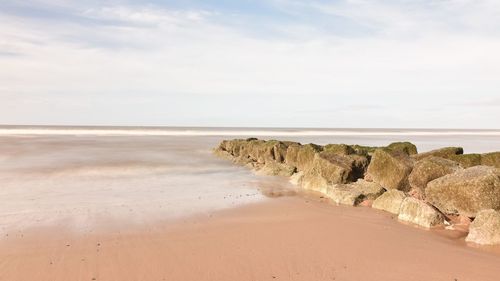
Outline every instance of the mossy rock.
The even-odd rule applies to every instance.
[[[273,162],[269,162],[265,164],[262,167],[257,170],[257,174],[263,175],[276,176],[283,176],[287,177],[293,175],[296,170],[296,168],[283,163]]]
[[[305,145],[292,145],[288,146],[285,159],[285,163],[291,166],[296,167],[298,171],[303,171],[307,170],[312,163],[314,159],[314,155],[322,151],[322,147],[318,145],[312,144],[307,144]]]
[[[397,152],[402,152],[408,155],[412,155],[417,153],[417,149],[415,145],[409,142],[396,142],[392,143],[387,146],[371,146],[355,145],[351,145],[351,148],[353,148],[356,154],[370,156],[377,150],[379,149],[383,149],[388,151]]]
[[[374,200],[386,191],[379,185],[377,183],[365,181],[361,179],[356,182],[348,184],[339,184],[328,186],[326,192],[326,197],[330,199],[334,202],[338,204],[343,204],[353,206],[355,206],[366,200]]]
[[[427,157],[434,156],[449,159],[449,158],[454,156],[455,155],[460,155],[464,152],[462,147],[445,147],[438,149],[434,150],[423,153],[412,155],[412,158],[416,160],[420,160],[425,158]]]
[[[480,211],[484,209],[491,209],[500,210],[500,170],[496,168],[487,166],[474,166],[436,179],[428,183],[425,192],[426,200],[446,214],[459,214],[469,217],[473,217]]]
[[[240,151],[245,148],[248,144],[249,143],[247,140],[243,139],[235,139],[231,140],[224,140],[222,141],[217,149],[220,150],[228,152],[231,155],[235,157],[239,157],[240,155]]]
[[[481,163],[482,165],[491,166],[498,168],[500,168],[500,152],[492,152],[490,153],[482,154],[481,157]]]
[[[459,163],[461,167],[465,168],[469,168],[475,166],[481,165],[481,154],[464,154],[460,155],[453,155],[448,158],[449,159],[455,161]]]
[[[311,166],[304,172],[304,176],[302,180],[302,186],[306,189],[314,190],[325,193],[328,186],[334,184],[353,182],[362,176],[363,172],[368,164],[368,160],[366,157],[357,155],[341,155],[330,152],[323,152],[315,154],[315,155]]]
[[[408,178],[411,188],[417,190],[419,194],[423,194],[428,182],[451,173],[458,171],[460,168],[458,163],[451,160],[445,159],[440,157],[430,156],[416,162],[413,169]]]
[[[354,150],[356,154],[360,155],[371,156],[376,149],[380,149],[380,147],[372,146],[355,145],[351,145],[351,146]]]
[[[356,152],[350,145],[342,144],[328,144],[323,147],[323,151],[326,151],[342,155],[346,155],[355,154]]]
[[[391,151],[384,149],[378,149],[373,154],[367,172],[368,175],[373,181],[378,183],[387,189],[396,189],[405,191],[409,189],[408,177],[413,167],[413,162],[405,152],[397,151]]]
[[[386,148],[389,150],[396,152],[402,152],[408,154],[406,155],[410,155],[417,154],[417,147],[413,144],[410,142],[396,142],[389,144]]]

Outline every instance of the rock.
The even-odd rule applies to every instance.
[[[395,152],[402,152],[408,155],[418,154],[417,153],[417,149],[415,145],[409,142],[396,142],[389,144],[387,147],[388,150]]]
[[[463,148],[461,147],[445,147],[443,148],[442,148],[423,153],[412,155],[412,158],[416,160],[420,160],[430,156],[434,156],[448,159],[454,155],[459,155],[463,154]]]
[[[469,233],[466,239],[467,242],[471,242],[479,244],[486,245],[500,244],[500,212],[491,209],[479,211],[476,217],[469,227]]]
[[[320,153],[315,154],[312,164],[304,173],[304,177],[302,179],[302,188],[323,192],[326,192],[326,186],[334,184],[352,182],[363,176],[364,171],[368,164],[368,160],[366,157],[357,155],[341,155],[325,151]]]
[[[263,165],[260,169],[258,169],[256,173],[261,175],[280,176],[285,176],[287,177],[293,175],[296,169],[296,168],[283,163],[273,162],[267,162],[267,163]]]
[[[298,171],[300,172],[297,172],[292,175],[291,176],[289,182],[294,185],[301,185],[302,181],[303,176],[304,178],[304,172],[302,171]]]
[[[334,202],[338,204],[344,204],[352,206],[356,206],[365,200],[373,200],[380,196],[385,190],[379,185],[375,183],[371,182],[367,182],[361,179],[356,182],[351,184],[339,184],[328,186],[326,190],[326,197],[330,198]]]
[[[351,148],[353,148],[355,152],[355,154],[367,156],[371,156],[375,150],[380,149],[380,147],[365,146],[359,145],[352,145]]]
[[[444,223],[444,216],[438,211],[434,208],[423,201],[411,197],[407,197],[402,202],[398,217],[399,220],[415,224],[426,228],[430,228]]]
[[[413,169],[408,178],[411,188],[420,194],[423,194],[428,182],[448,174],[450,174],[460,169],[459,164],[453,161],[439,157],[429,156],[415,163]]]
[[[245,147],[248,143],[248,141],[244,139],[235,139],[233,140],[226,140],[222,141],[218,148],[219,150],[226,151],[230,154],[235,157],[239,157],[240,152],[241,148]]]
[[[404,199],[407,197],[404,192],[395,189],[391,189],[386,192],[379,197],[375,199],[375,200],[372,205],[372,208],[382,210],[398,215],[400,210],[401,205]]]
[[[460,155],[453,155],[448,158],[459,163],[461,167],[466,168],[481,165],[481,155],[479,154],[464,154]]]
[[[407,190],[409,186],[408,182],[408,178],[413,166],[413,162],[408,155],[402,152],[396,152],[380,149],[378,149],[373,153],[371,161],[368,167],[367,173],[372,180],[378,183],[387,189],[392,189]]]
[[[292,145],[288,146],[288,147],[285,159],[285,163],[290,166],[294,166],[300,171],[304,171],[309,168],[313,161],[315,154],[316,154],[322,151],[322,147],[314,144],[307,144],[305,145]]]
[[[240,150],[239,157],[248,157],[253,161],[261,164],[265,164],[266,162],[270,162],[275,161],[274,146],[279,144],[279,142],[275,141],[253,140],[248,142],[246,146],[243,146]]]
[[[445,214],[460,214],[470,217],[474,217],[480,210],[487,209],[500,209],[500,170],[493,167],[485,166],[477,166],[458,171],[452,174],[447,175],[429,182],[425,191],[427,201],[431,203]]]
[[[493,152],[491,153],[482,154],[481,157],[481,164],[483,165],[492,166],[498,168],[500,168],[500,152]]]
[[[355,154],[356,152],[351,146],[344,144],[328,144],[323,147],[323,151],[326,151],[331,152],[336,154],[345,155]]]

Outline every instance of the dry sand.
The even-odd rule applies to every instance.
[[[131,226],[125,222],[103,222],[90,231],[82,233],[68,230],[64,226],[10,233],[0,240],[0,280],[121,280],[352,280],[469,280],[474,281],[500,280],[500,254],[497,248],[487,248],[477,249],[464,244],[463,233],[441,230],[428,231],[399,223],[388,214],[365,207],[354,207],[333,206],[325,202],[301,197],[287,197],[175,221]]]

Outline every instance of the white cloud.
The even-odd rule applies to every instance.
[[[194,125],[303,126],[446,127],[496,127],[500,116],[498,107],[476,105],[474,111],[464,105],[449,106],[450,102],[462,104],[478,99],[487,100],[498,96],[500,69],[500,39],[494,34],[483,32],[475,33],[477,23],[473,19],[485,9],[467,1],[443,1],[404,8],[399,4],[383,5],[378,2],[357,0],[337,5],[314,4],[310,7],[324,13],[338,15],[372,27],[381,32],[355,37],[340,36],[304,22],[292,25],[276,22],[276,30],[287,30],[275,38],[251,36],[228,23],[222,24],[217,20],[225,15],[201,10],[169,10],[150,6],[138,7],[124,6],[82,7],[73,11],[80,20],[64,21],[23,18],[13,15],[0,14],[0,38],[0,95],[4,100],[0,106],[0,119],[11,123],[88,123]],[[322,110],[314,112],[316,105],[323,109],[328,104],[339,106],[344,110],[326,112]],[[382,104],[384,110],[359,110],[359,108]],[[484,25],[494,25],[485,12]],[[2,56],[1,52],[20,54],[16,56]],[[292,7],[289,3],[280,3],[284,9]],[[298,121],[289,116],[301,116]],[[444,16],[459,15],[453,19]],[[466,23],[462,29],[458,23]],[[315,31],[304,34],[304,30]]]

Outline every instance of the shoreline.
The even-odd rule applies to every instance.
[[[372,280],[496,280],[499,273],[500,247],[470,247],[461,240],[461,234],[456,232],[423,229],[397,222],[390,214],[363,207],[332,206],[328,201],[311,195],[306,197],[299,196],[283,197],[267,201],[161,223],[131,226],[125,222],[116,222],[117,228],[108,228],[109,224],[95,226],[92,232],[77,234],[56,227],[32,230],[5,238],[0,240],[0,280],[69,280],[77,276],[82,280],[302,280],[359,280],[368,278]]]

